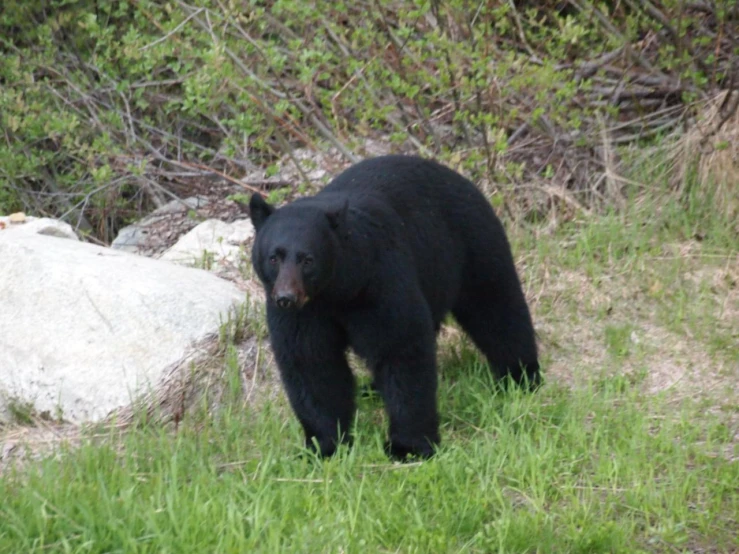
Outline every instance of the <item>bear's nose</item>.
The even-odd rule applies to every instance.
[[[283,293],[275,298],[276,303],[280,308],[285,309],[291,308],[295,305],[297,300],[295,295],[290,293]]]

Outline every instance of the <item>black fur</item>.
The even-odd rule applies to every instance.
[[[339,443],[350,441],[349,431],[355,408],[355,380],[345,358],[348,346],[364,359],[374,375],[374,386],[385,402],[390,421],[388,452],[392,457],[430,456],[439,442],[435,346],[436,334],[449,311],[489,360],[490,367],[498,377],[510,376],[514,382],[536,387],[541,381],[533,326],[504,230],[487,200],[471,182],[443,165],[416,157],[386,156],[363,161],[347,169],[315,196],[300,199],[277,210],[255,194],[250,201],[250,215],[257,232],[251,260],[266,289],[269,336],[289,400],[304,429],[309,448],[315,439],[321,456],[331,456]]]

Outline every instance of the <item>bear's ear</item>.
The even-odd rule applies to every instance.
[[[250,199],[249,206],[250,218],[255,229],[258,232],[268,218],[275,210],[274,206],[267,203],[259,193],[254,193]]]
[[[348,208],[348,198],[344,203],[341,208],[330,211],[326,213],[326,216],[330,226],[333,229],[340,232],[346,228],[346,223]]]

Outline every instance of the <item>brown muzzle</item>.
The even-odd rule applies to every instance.
[[[303,284],[299,266],[292,264],[284,264],[281,267],[271,295],[277,306],[283,309],[301,308],[308,300]]]

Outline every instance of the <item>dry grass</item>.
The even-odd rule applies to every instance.
[[[642,296],[639,285],[616,278],[603,279],[597,284],[582,271],[567,271],[555,277],[548,277],[546,288],[556,301],[557,295],[573,291],[573,295],[554,312],[538,313],[536,303],[532,306],[545,349],[557,350],[547,371],[550,376],[574,385],[579,371],[596,371],[601,368],[620,372],[627,375],[636,372],[637,366],[650,368],[644,383],[645,391],[654,393],[670,389],[683,391],[687,388],[691,395],[725,393],[730,379],[739,379],[739,367],[712,355],[702,341],[671,329],[660,320],[656,307],[641,301],[630,301]],[[716,282],[722,285],[716,292],[717,302],[727,308],[716,316],[730,325],[739,322],[739,289],[729,287],[725,282],[726,268],[705,268],[699,273],[700,283]],[[604,343],[605,329],[609,326],[629,326],[633,328],[628,337],[629,343],[639,351],[639,356],[629,356],[615,361]],[[614,304],[618,306],[617,313],[601,318],[593,314],[612,311]],[[732,270],[739,271],[739,260],[735,260]]]
[[[703,190],[713,188],[713,197],[717,207],[730,220],[739,218],[739,108],[739,91],[727,91],[716,96],[703,112],[697,126],[686,134],[686,152],[694,151],[702,147],[698,170],[699,188]]]
[[[739,234],[739,91],[723,91],[704,103],[697,113],[695,122],[687,131],[680,129],[671,134],[666,141],[667,163],[664,168],[674,189],[683,196],[693,189],[703,198],[709,195],[716,208],[727,220],[736,222],[735,231]],[[656,154],[652,150],[649,155]]]

